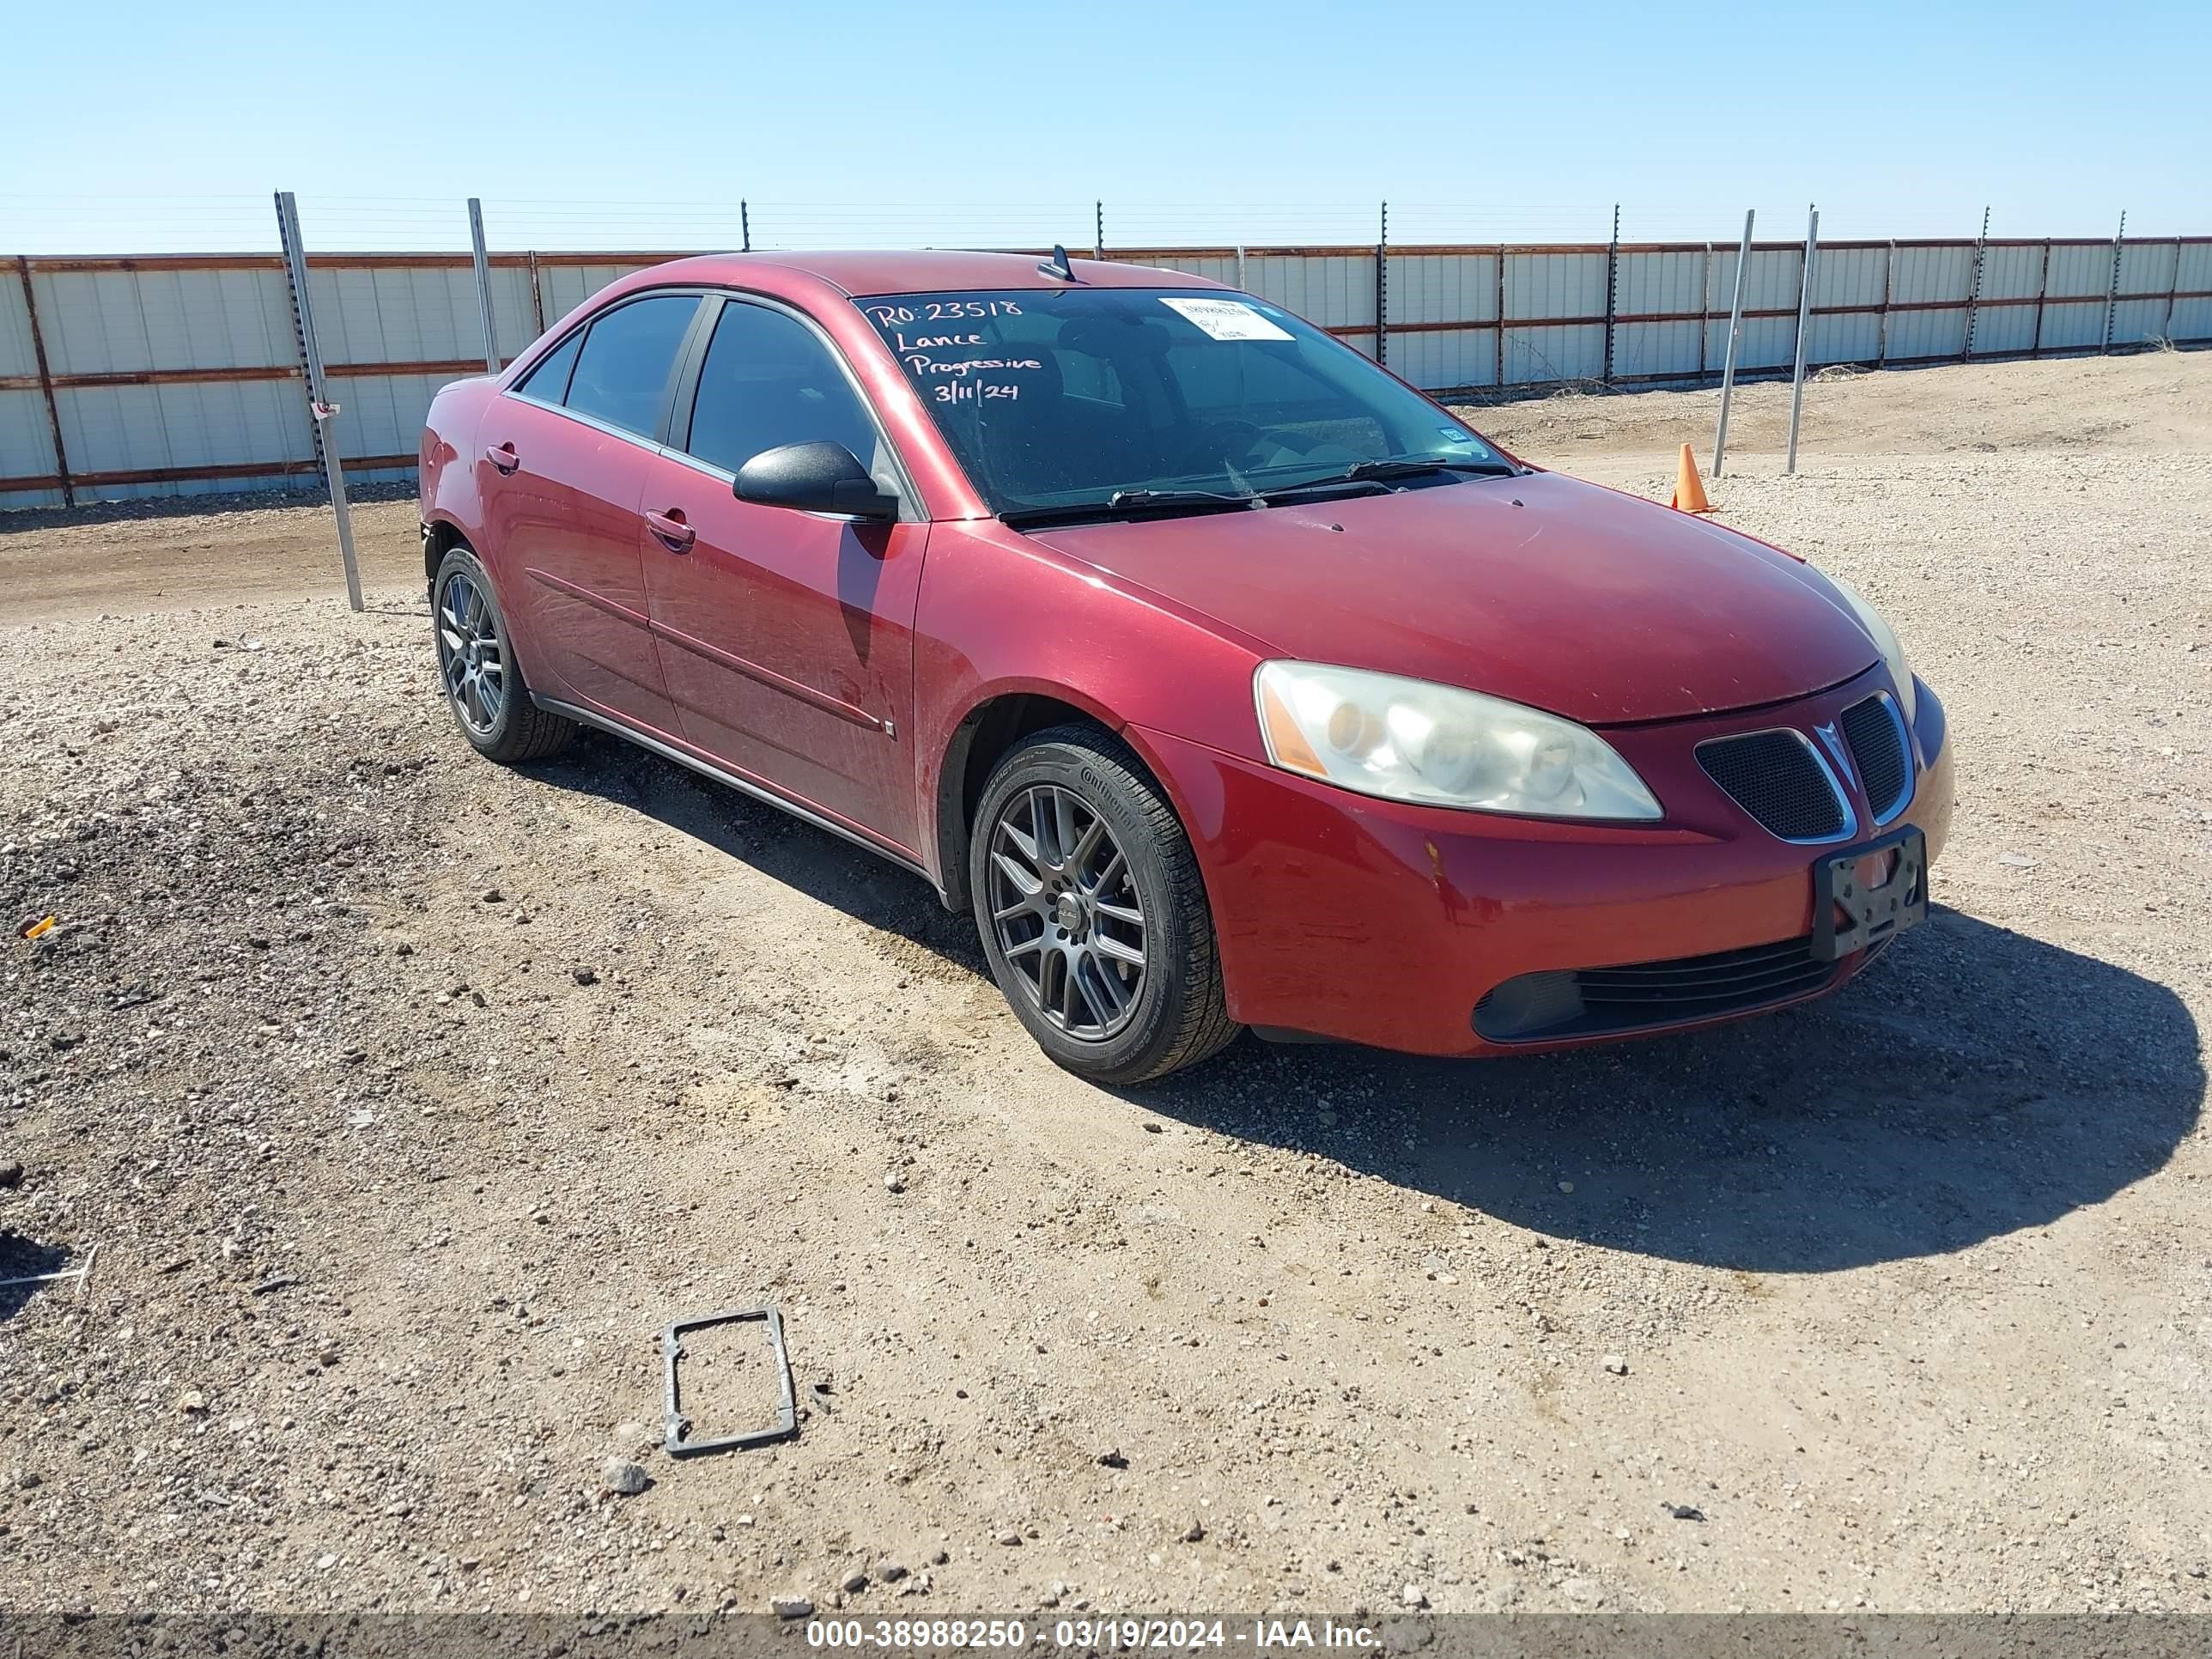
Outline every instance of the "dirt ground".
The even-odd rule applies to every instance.
[[[1721,515],[1846,575],[1887,610],[1950,711],[1962,796],[1930,922],[1836,999],[1704,1035],[1526,1060],[1455,1065],[1252,1041],[1158,1088],[1102,1093],[1046,1065],[988,981],[971,928],[910,876],[612,740],[520,773],[476,760],[436,701],[409,502],[356,511],[373,608],[344,611],[325,511],[302,505],[0,517],[0,602],[14,647],[0,692],[0,895],[12,916],[59,915],[46,939],[6,945],[0,1041],[0,1277],[94,1263],[88,1283],[0,1289],[0,1602],[31,1609],[764,1608],[781,1595],[870,1614],[1033,1610],[2135,1609],[2212,1607],[2212,1255],[2202,1035],[2212,995],[2212,353],[1861,375],[1810,386],[1801,475],[1779,476],[1786,387],[1742,390]],[[781,1447],[676,1463],[659,1452],[659,1327],[684,1312],[769,1300],[784,1313],[801,1431]],[[1712,392],[1547,398],[1475,417],[1529,459],[1663,495],[1680,441],[1710,449]],[[705,1425],[749,1426],[771,1403],[762,1352],[735,1340],[700,1345],[693,1383]],[[610,1458],[643,1468],[644,1491],[609,1490]]]

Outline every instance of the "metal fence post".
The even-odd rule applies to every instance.
[[[741,233],[741,251],[749,252],[751,247],[750,228],[749,203],[741,198],[740,207]]]
[[[1885,261],[1883,299],[1878,318],[1878,331],[1876,368],[1882,366],[1887,362],[1887,327],[1893,295],[1896,255],[1896,244],[1893,239],[1888,242]]]
[[[1972,355],[1978,307],[1983,286],[1990,208],[1985,205],[1980,234],[1976,242],[1972,278],[1968,298],[1966,324],[1960,362],[1970,361]]]
[[[533,249],[527,253],[529,283],[536,336],[544,333],[546,325],[539,264],[537,252]]]
[[[2175,263],[2165,312],[2159,337],[2172,344],[2171,327],[2172,319],[2180,290],[2180,272],[2185,247],[2185,239],[2178,234],[2174,240]]]
[[[65,507],[73,508],[76,504],[73,481],[70,472],[56,396],[39,316],[27,255],[17,255],[16,262],[39,381],[48,420],[57,478]]]
[[[2101,354],[2109,354],[2114,325],[2120,267],[2123,252],[2126,212],[2123,209],[2112,246],[2112,258],[2108,282],[2107,307],[2101,349]]]
[[[1747,270],[1751,252],[1755,210],[1747,210],[1735,273],[1729,330],[1727,340],[1712,472],[1716,479],[1721,476],[1723,465],[1729,416],[1737,357]]]
[[[323,465],[334,514],[350,608],[359,613],[363,605],[343,471],[333,434],[327,428],[339,411],[327,398],[323,364],[313,318],[307,264],[301,240],[294,192],[276,192],[276,215],[293,302],[307,393],[311,428]]]
[[[2037,294],[2033,331],[2030,356],[2039,359],[2047,297],[2049,274],[2052,248],[2052,239],[2046,238],[2043,244]]]
[[[1795,475],[1811,311],[1811,298],[1816,252],[1819,216],[1817,207],[1808,209],[1808,227],[1801,273],[1801,296],[1796,345],[1790,419],[1784,475]]]
[[[1497,249],[1496,279],[1496,301],[1497,325],[1494,341],[1495,352],[1494,386],[1501,389],[1505,383],[1506,298],[1507,295],[1506,246],[1500,244]]]
[[[1613,205],[1611,241],[1608,246],[1607,273],[1607,296],[1602,378],[1605,384],[1611,386],[1614,376],[1616,306],[1620,246],[1620,204]]]
[[[1711,319],[1711,279],[1712,271],[1713,246],[1709,240],[1704,246],[1698,319],[1698,379],[1701,382],[1705,374],[1708,372],[1710,322]]]
[[[1375,249],[1376,268],[1375,295],[1376,317],[1375,342],[1375,361],[1379,364],[1388,365],[1388,205],[1385,200],[1381,204],[1377,243]]]
[[[1094,237],[1093,258],[1103,261],[1105,256],[1105,244],[1103,233],[1103,199],[1095,199],[1094,204]]]
[[[1235,267],[1236,286],[1240,291],[1249,291],[1246,277],[1246,259],[1244,246],[1240,243],[1235,248]]]
[[[480,199],[470,198],[468,206],[475,274],[477,287],[487,371],[496,374],[501,366],[497,349],[495,315]]]

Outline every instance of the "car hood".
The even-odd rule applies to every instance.
[[[1671,718],[1783,701],[1844,681],[1880,659],[1875,646],[1811,568],[1767,546],[1688,514],[1558,474],[1540,473],[1264,510],[1067,527],[1030,532],[1054,549],[1237,628],[1286,657],[1371,669],[1477,690],[1592,725]]]

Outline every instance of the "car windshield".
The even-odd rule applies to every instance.
[[[1063,289],[863,297],[856,301],[912,381],[968,476],[994,512],[1016,523],[1248,507],[1302,495],[1419,486],[1515,469],[1475,434],[1346,346],[1279,307],[1237,292],[1071,286]]]

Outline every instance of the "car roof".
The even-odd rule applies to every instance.
[[[830,283],[849,296],[988,289],[1046,289],[1068,287],[1064,280],[1045,275],[1038,267],[1048,253],[925,250],[716,253],[690,257],[653,268],[653,279],[745,284],[769,270]],[[1071,258],[1071,269],[1080,284],[1100,287],[1214,288],[1222,284],[1188,273],[1124,263]]]

